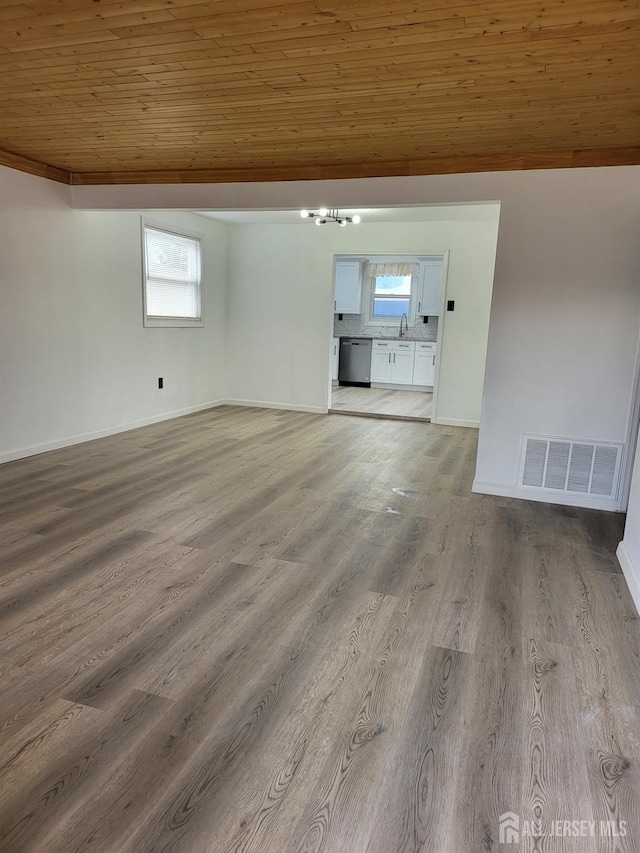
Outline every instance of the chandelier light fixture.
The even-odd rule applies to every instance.
[[[361,221],[361,217],[357,214],[353,216],[341,215],[338,209],[329,209],[322,207],[317,212],[304,209],[300,212],[300,216],[305,219],[309,218],[315,220],[315,224],[319,226],[333,221],[342,227],[344,227],[348,224],[357,224]]]

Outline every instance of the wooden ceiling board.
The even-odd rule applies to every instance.
[[[569,0],[551,5],[538,0],[412,0],[33,0],[0,0],[0,163],[71,183],[150,182],[302,179],[640,163],[640,0]]]

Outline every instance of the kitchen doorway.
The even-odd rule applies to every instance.
[[[430,422],[433,415],[437,368],[438,322],[444,298],[448,257],[446,255],[336,256],[334,271],[334,313],[330,412],[334,413]]]
[[[316,229],[324,238],[326,265],[322,261],[322,277],[326,291],[326,352],[331,354],[331,369],[327,373],[327,408],[335,413],[351,412],[365,416],[418,418],[441,425],[476,428],[480,426],[500,210],[500,202],[373,210],[349,210],[349,215],[358,214],[362,221],[356,226]],[[344,338],[367,338],[371,347],[371,368],[366,381],[340,375],[340,351]],[[395,392],[387,397],[367,393],[349,394],[348,388]],[[424,404],[416,416],[414,406]]]

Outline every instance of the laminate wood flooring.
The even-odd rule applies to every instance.
[[[333,412],[340,413],[374,415],[418,419],[430,421],[432,413],[432,406],[433,394],[429,392],[420,392],[404,390],[369,388],[363,388],[352,386],[334,386],[332,390],[331,407]]]
[[[475,853],[504,850],[629,853],[640,850],[640,623],[613,554],[623,528],[618,515],[471,494],[476,432],[427,424],[223,407],[0,466],[0,850],[4,853],[312,853]],[[499,819],[513,811],[522,832],[519,845],[500,846]]]

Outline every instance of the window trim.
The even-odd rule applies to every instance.
[[[205,266],[204,237],[202,233],[185,229],[180,229],[157,220],[141,217],[141,254],[143,327],[148,328],[201,328],[205,326],[204,272]],[[174,317],[156,317],[147,313],[147,279],[146,256],[146,228],[152,229],[188,239],[195,240],[199,243],[200,251],[200,318]]]
[[[370,276],[366,278],[366,286],[368,287],[367,310],[365,319],[366,325],[375,326],[383,326],[387,327],[394,326],[399,323],[399,318],[379,318],[374,316],[375,282],[375,277]],[[416,298],[415,294],[418,276],[411,275],[411,291],[409,299],[409,311],[407,312],[408,326],[415,327],[417,319],[416,308]]]

